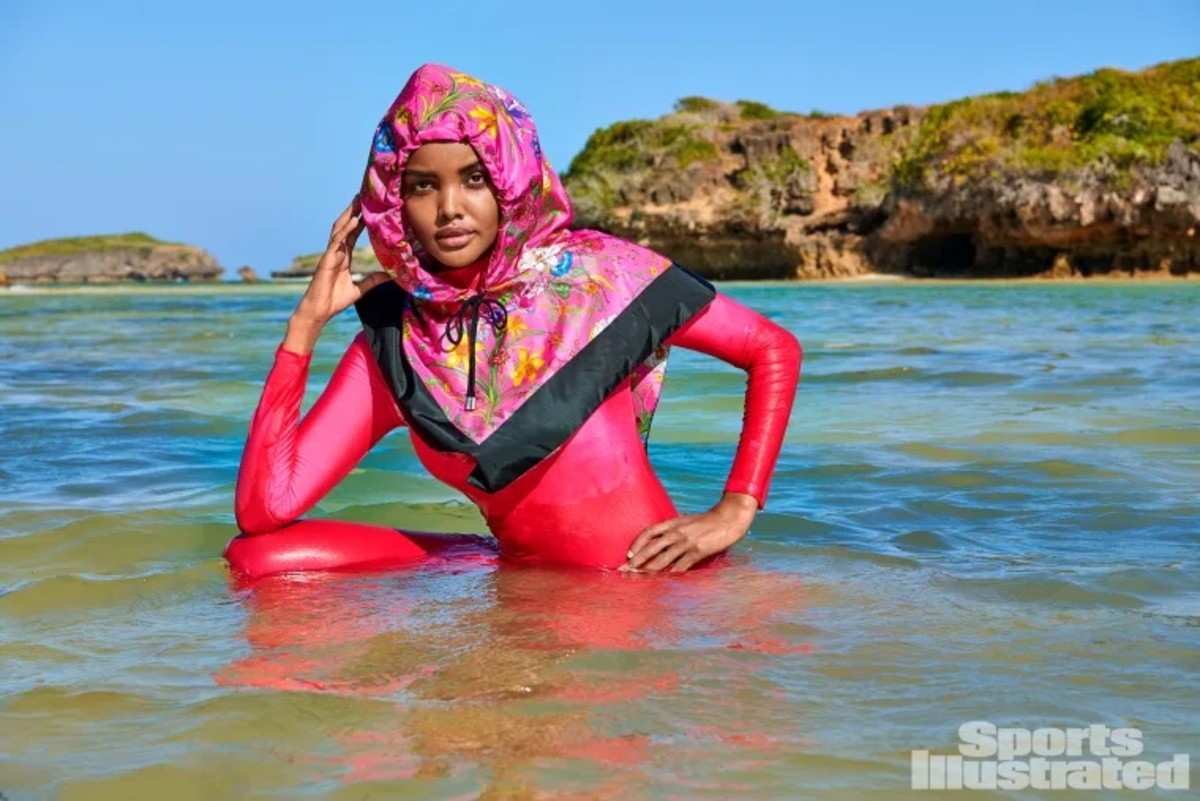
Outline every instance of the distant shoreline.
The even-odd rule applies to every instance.
[[[1118,277],[1010,278],[922,278],[877,274],[841,278],[794,280],[730,280],[713,282],[723,286],[744,287],[862,286],[890,285],[921,286],[961,285],[966,286],[1036,285],[1051,286],[1091,284],[1111,285],[1195,284],[1200,280],[1200,274],[1190,273],[1179,276]],[[305,279],[278,280],[251,283],[238,280],[195,282],[143,282],[88,284],[14,284],[0,287],[0,298],[45,295],[189,294],[207,294],[245,292],[273,294],[301,294],[309,282]]]

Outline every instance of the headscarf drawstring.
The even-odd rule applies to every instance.
[[[481,311],[487,324],[491,326],[497,337],[505,332],[507,325],[507,312],[503,305],[497,300],[480,295],[475,295],[465,301],[446,323],[444,333],[450,344],[456,347],[461,343],[465,324],[468,340],[468,379],[466,391],[465,408],[469,412],[475,410],[476,354],[477,329]]]

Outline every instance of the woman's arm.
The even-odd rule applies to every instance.
[[[326,323],[389,277],[379,272],[355,284],[351,270],[353,247],[363,228],[357,195],[332,225],[328,246],[317,266],[312,279],[291,318],[252,421],[239,472],[235,503],[236,522],[245,534],[265,533],[291,522],[309,509],[354,467],[367,451],[388,431],[401,424],[401,415],[363,337],[356,338],[342,359],[324,392],[303,420],[299,419],[313,347]]]
[[[724,550],[745,535],[757,509],[765,504],[771,477],[780,452],[798,384],[802,354],[800,344],[790,332],[756,312],[718,293],[710,305],[667,340],[669,346],[680,346],[715,356],[746,371],[748,375],[743,427],[722,500],[709,512],[677,518],[645,529],[630,547],[628,569],[685,571],[701,559]]]
[[[362,334],[350,344],[319,399],[301,421],[300,412],[312,355],[292,352],[284,345],[279,348],[251,424],[238,476],[235,509],[238,526],[246,534],[266,533],[296,520],[333,488],[386,433],[403,424],[402,416]]]
[[[725,488],[726,492],[747,494],[754,497],[760,510],[765,504],[771,477],[780,452],[798,386],[802,356],[801,344],[790,332],[758,313],[719,293],[708,308],[669,338],[668,343],[714,356],[746,371],[748,375],[743,427],[732,468]]]

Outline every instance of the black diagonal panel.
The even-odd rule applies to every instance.
[[[547,381],[483,442],[476,444],[453,425],[421,381],[416,378],[404,354],[400,337],[401,314],[408,301],[403,290],[392,281],[375,289],[356,305],[377,361],[414,430],[435,448],[468,454],[478,462],[468,481],[487,492],[498,492],[564,443],[611,393],[676,330],[709,304],[716,293],[712,285],[684,268],[674,264],[655,279],[591,342]]]

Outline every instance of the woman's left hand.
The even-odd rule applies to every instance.
[[[641,532],[631,545],[627,555],[628,561],[619,570],[630,571],[657,572],[667,570],[678,572],[686,571],[703,559],[726,550],[746,534],[757,510],[757,502],[753,496],[739,493],[725,493],[720,502],[709,511],[700,514],[683,516],[650,526]]]

